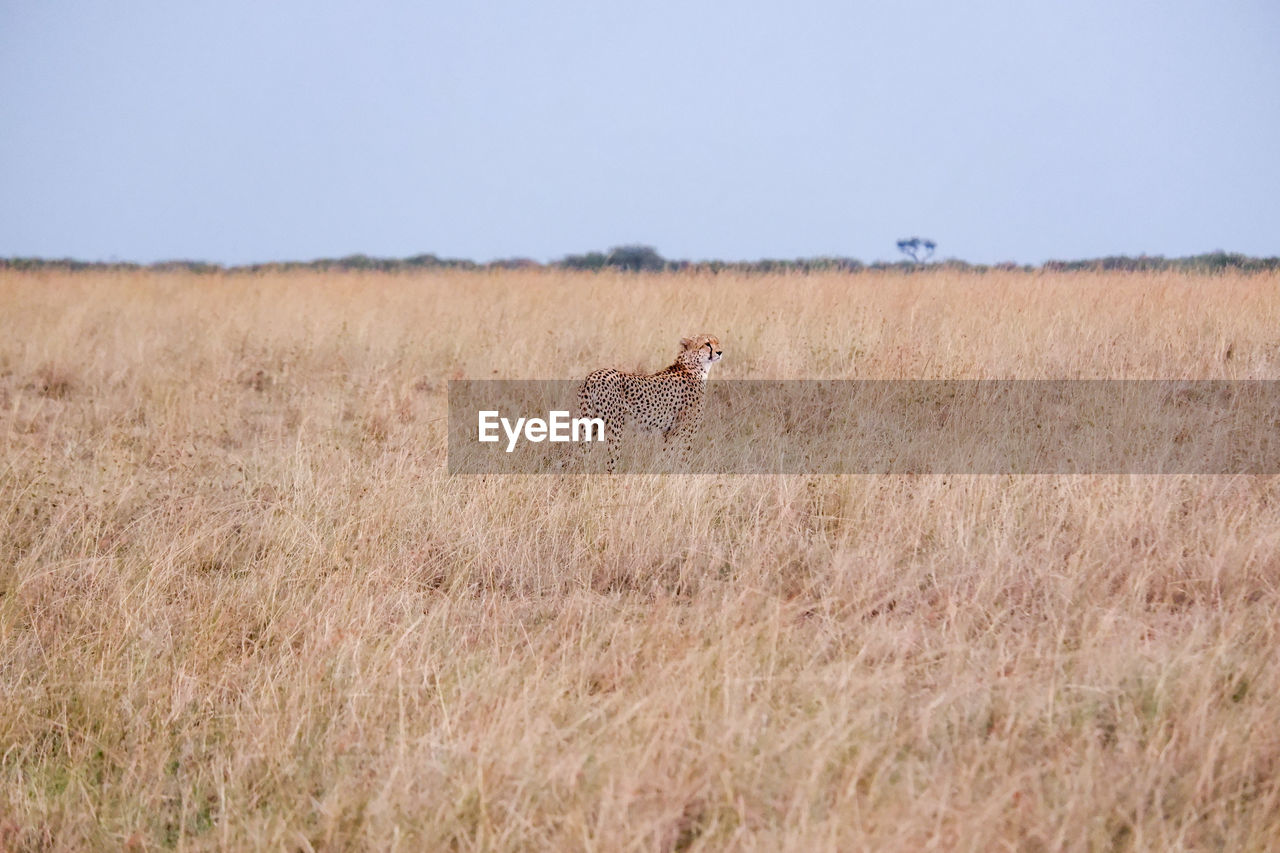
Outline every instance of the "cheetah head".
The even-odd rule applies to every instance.
[[[682,360],[687,359],[693,360],[705,368],[721,359],[723,355],[718,338],[712,335],[703,334],[681,339],[682,354]]]

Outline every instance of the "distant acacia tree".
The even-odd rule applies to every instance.
[[[667,262],[653,247],[642,245],[625,245],[611,248],[605,260],[605,265],[631,271],[660,271],[666,268]]]
[[[580,255],[568,255],[556,264],[564,268],[597,271],[608,268],[639,272],[644,271],[661,271],[668,268],[668,262],[653,247],[637,244],[612,247],[607,253],[591,252]]]
[[[910,257],[913,262],[922,263],[928,260],[933,254],[937,244],[929,239],[923,239],[919,237],[898,240],[896,245],[901,252]]]

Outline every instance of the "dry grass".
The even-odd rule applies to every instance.
[[[506,272],[419,276],[0,275],[0,848],[576,849],[1266,849],[1280,836],[1280,489],[1274,479],[1239,477],[449,477],[443,470],[445,381],[451,377],[574,378],[597,366],[660,368],[689,331],[718,333],[728,353],[719,377],[1280,377],[1280,278],[1159,275],[964,275],[639,278]]]

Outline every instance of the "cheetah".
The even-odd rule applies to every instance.
[[[589,374],[578,389],[579,412],[582,416],[603,419],[609,453],[608,470],[612,473],[617,463],[621,436],[628,425],[661,433],[665,442],[676,441],[682,463],[688,464],[688,453],[703,416],[705,388],[710,366],[723,358],[718,337],[702,334],[680,340],[681,350],[674,363],[659,372],[650,375],[626,373],[611,368],[599,369]],[[590,444],[582,443],[582,452],[588,451]]]

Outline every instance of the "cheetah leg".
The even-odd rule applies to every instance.
[[[611,473],[615,470],[620,448],[621,437],[625,423],[619,416],[601,415],[601,407],[596,404],[595,392],[585,384],[579,388],[578,399],[578,413],[581,418],[602,418],[605,422],[605,440],[608,450],[608,463],[607,470]],[[566,467],[570,460],[582,461],[596,442],[590,441],[579,441],[576,448],[569,448],[561,467]]]
[[[623,435],[624,423],[621,418],[605,418],[605,431],[609,456],[606,470],[610,473],[614,473],[620,453]]]
[[[667,446],[668,458],[676,461],[680,470],[688,471],[690,453],[699,418],[697,413],[693,413],[683,416],[678,416],[676,421],[668,432],[664,434],[664,442]]]
[[[592,418],[597,417],[596,408],[590,398],[590,395],[585,385],[579,391],[579,416],[582,418]],[[578,441],[575,455],[578,460],[582,460],[590,451],[592,445],[592,441]]]
[[[683,429],[678,433],[673,431],[667,435],[667,458],[674,462],[677,469],[687,471],[689,467],[689,456],[692,444],[693,432],[689,429]]]
[[[560,469],[565,469],[575,464],[581,463],[590,451],[592,442],[588,441],[579,441],[565,446],[554,466]],[[578,390],[578,415],[583,418],[590,418],[595,417],[595,408],[590,399],[590,395],[584,383]]]

